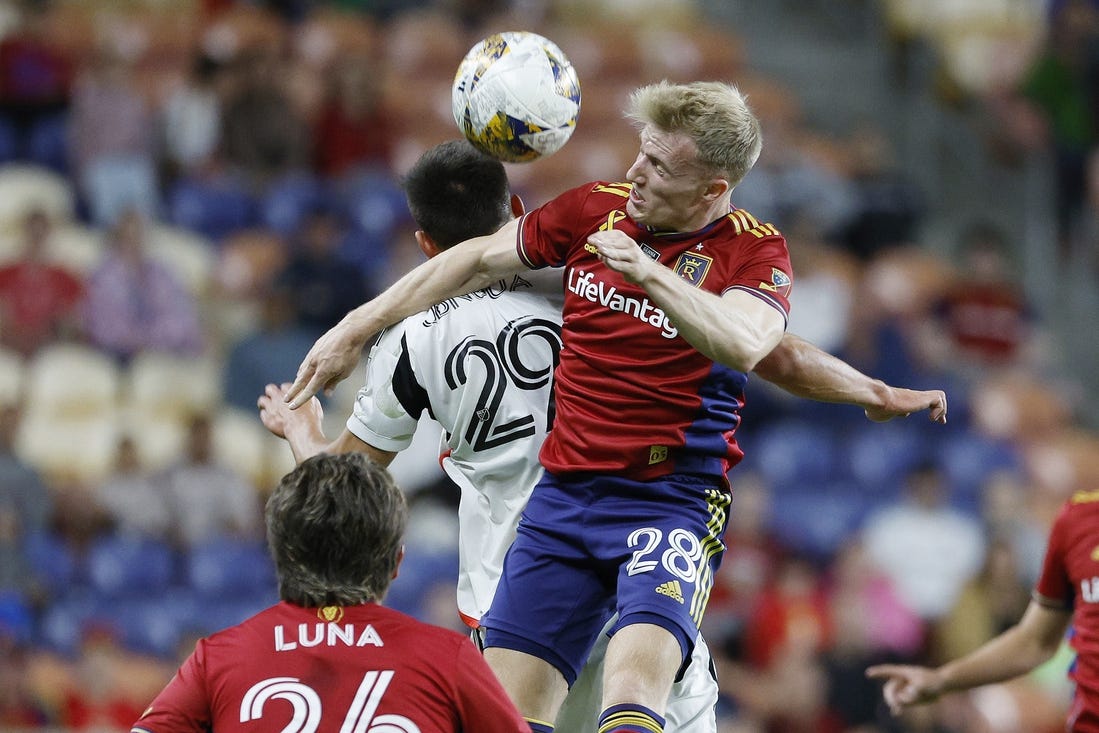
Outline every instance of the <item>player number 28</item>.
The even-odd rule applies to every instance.
[[[322,700],[313,688],[294,677],[272,677],[257,683],[246,692],[241,704],[239,720],[243,723],[263,718],[267,701],[273,698],[288,701],[291,706],[292,718],[280,733],[314,733],[320,724],[322,713]],[[405,716],[391,714],[374,716],[394,673],[390,670],[366,672],[344,719],[339,733],[420,733],[419,727]]]
[[[659,564],[675,576],[687,583],[692,583],[697,579],[698,565],[703,553],[701,542],[692,534],[683,528],[675,528],[667,534],[667,547],[660,556],[660,561],[648,558],[660,549],[664,537],[661,530],[652,526],[635,529],[626,540],[629,548],[640,547],[634,551],[631,559],[627,566],[628,576],[652,571]]]

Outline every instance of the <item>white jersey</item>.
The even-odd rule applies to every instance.
[[[458,608],[468,622],[476,622],[487,611],[501,573],[504,556],[514,537],[520,514],[542,472],[537,456],[552,418],[552,375],[561,346],[560,280],[554,287],[542,286],[543,274],[516,276],[470,295],[449,299],[384,331],[369,354],[365,387],[359,392],[346,428],[358,438],[382,450],[398,452],[409,446],[424,409],[444,428],[441,465],[460,490]]]

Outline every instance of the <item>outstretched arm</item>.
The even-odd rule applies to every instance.
[[[388,466],[397,453],[379,449],[363,441],[346,429],[334,441],[328,441],[323,432],[323,411],[319,401],[315,397],[306,402],[303,409],[292,410],[284,399],[288,384],[279,385],[269,384],[257,402],[261,421],[268,430],[278,437],[284,438],[290,446],[297,463],[320,453],[335,454],[354,452],[363,453],[382,466]]]
[[[494,234],[470,240],[447,250],[419,265],[374,299],[351,311],[313,345],[300,366],[294,382],[284,395],[293,410],[298,408],[321,390],[330,390],[354,369],[368,340],[382,329],[448,298],[478,290],[505,276],[526,270],[514,247],[519,219],[514,219]]]
[[[909,706],[933,701],[943,694],[1007,680],[1025,674],[1053,656],[1063,639],[1071,618],[1071,611],[1050,608],[1032,600],[1019,623],[965,656],[935,669],[911,665],[879,665],[868,668],[866,673],[869,678],[885,680],[883,694],[892,713],[897,714]]]
[[[787,333],[775,348],[755,366],[754,372],[764,379],[796,396],[826,402],[852,404],[862,407],[870,420],[881,422],[927,410],[930,420],[945,424],[947,417],[947,401],[945,393],[940,390],[921,391],[895,387],[867,376],[845,362],[795,335]]]

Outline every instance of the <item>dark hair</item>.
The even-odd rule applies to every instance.
[[[445,249],[473,237],[491,234],[507,222],[511,215],[509,186],[506,172],[501,162],[479,151],[465,139],[446,142],[427,150],[413,166],[402,182],[412,216],[419,228],[429,235],[438,247]]]
[[[335,455],[321,454],[307,459],[282,479],[266,503],[267,536],[279,579],[279,592],[282,599],[301,606],[352,605],[382,600],[398,565],[407,518],[407,507],[404,497],[387,470],[358,452]]]

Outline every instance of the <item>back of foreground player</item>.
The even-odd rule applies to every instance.
[[[268,539],[277,570],[281,602],[238,625],[203,639],[132,730],[137,733],[164,733],[180,731],[294,731],[299,733],[382,730],[392,733],[446,733],[464,731],[519,733],[529,730],[471,641],[458,633],[427,625],[378,604],[398,569],[407,514],[404,498],[387,471],[359,453],[310,457],[284,477],[266,504]]]

